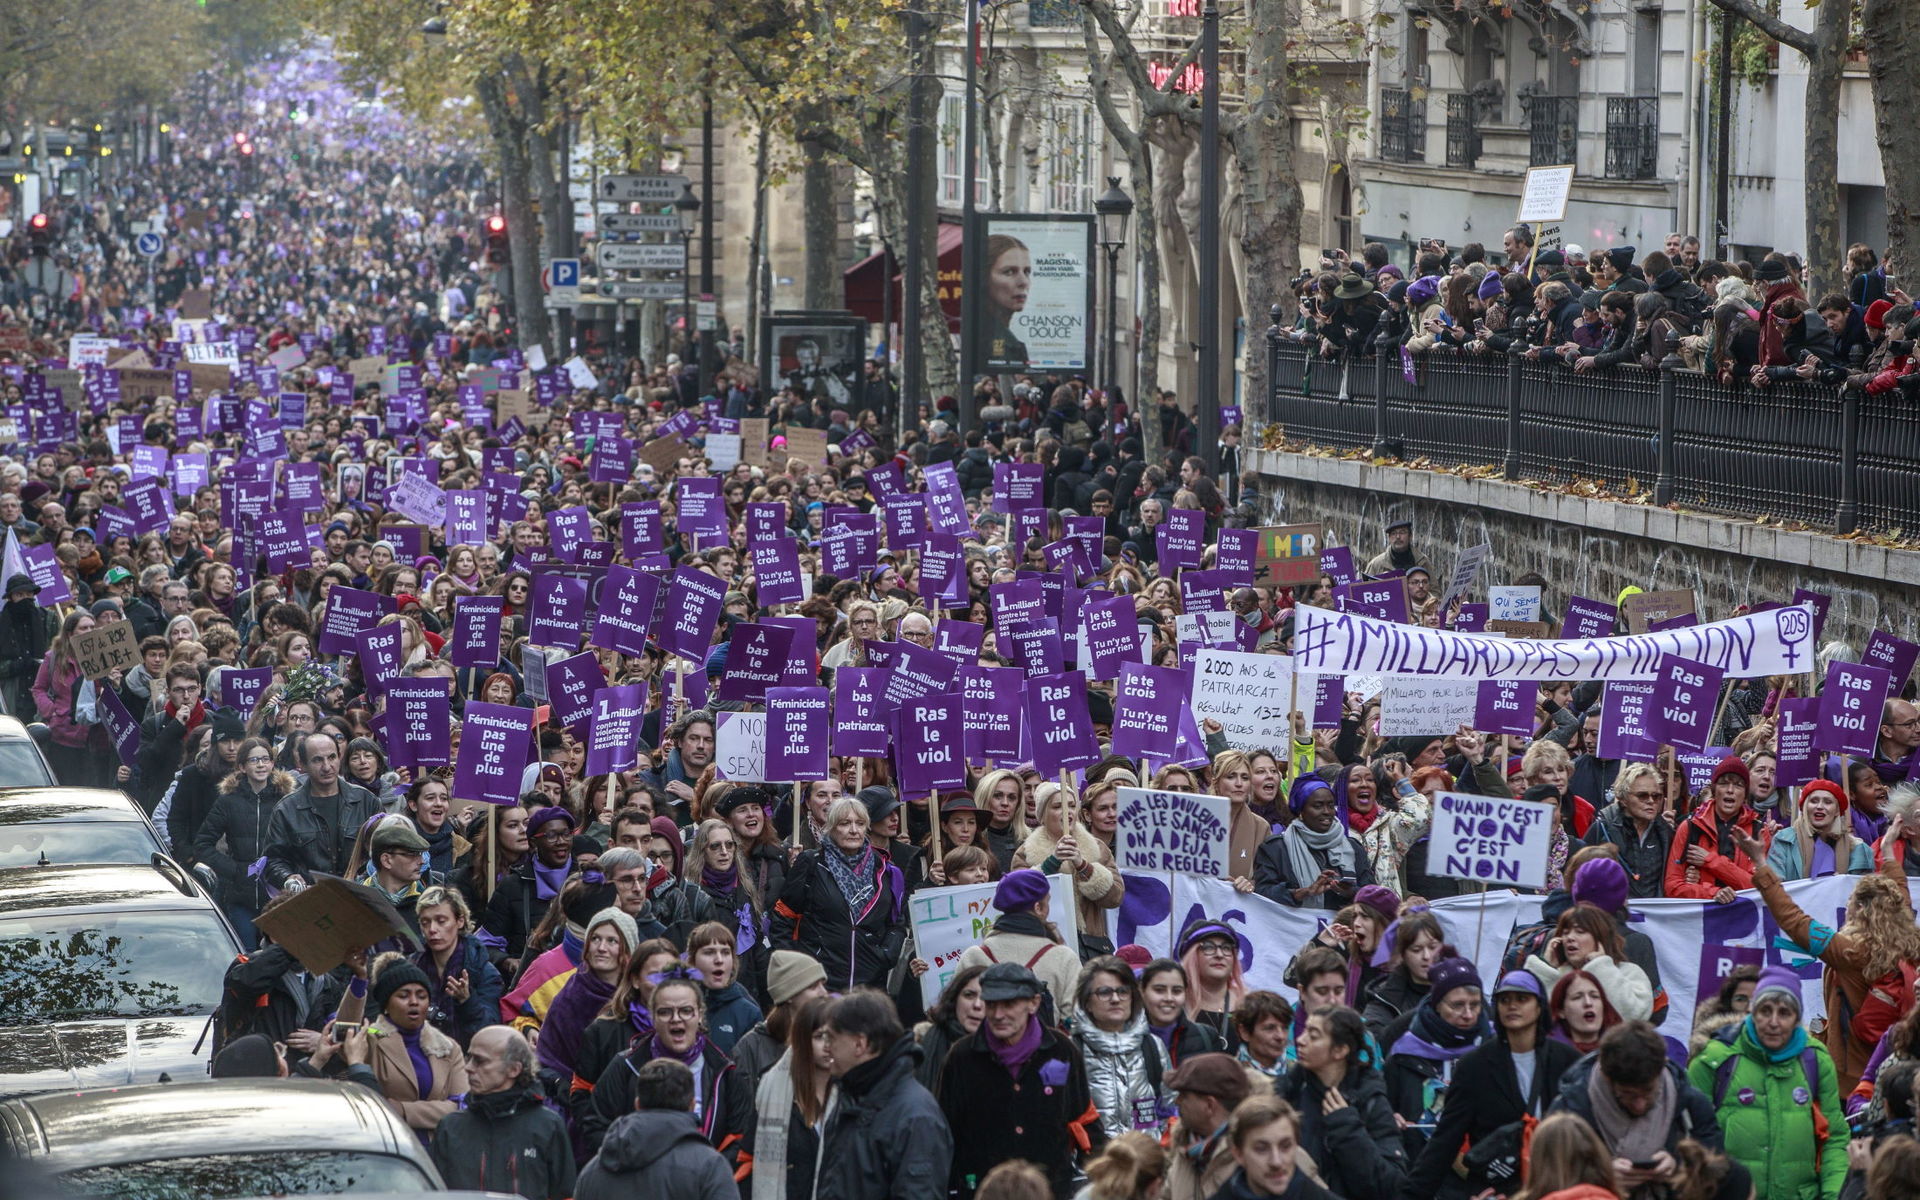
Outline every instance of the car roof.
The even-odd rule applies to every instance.
[[[357,1085],[305,1079],[235,1079],[182,1082],[49,1093],[0,1103],[0,1131],[15,1153],[54,1173],[87,1167],[204,1155],[255,1157],[285,1152],[314,1151],[379,1153],[425,1161],[424,1152],[405,1124],[377,1093]]]
[[[32,740],[29,732],[24,724],[16,718],[8,715],[0,714],[0,740]]]
[[[150,866],[130,865],[51,866],[25,871],[0,871],[0,916],[18,916],[51,912],[95,912],[197,909],[216,911],[210,899],[187,879],[184,872],[170,861],[156,856],[157,862]]]
[[[131,798],[119,789],[57,787],[0,787],[0,825],[52,822],[100,822],[145,823],[146,818]]]

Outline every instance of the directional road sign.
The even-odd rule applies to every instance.
[[[598,199],[603,201],[657,203],[670,203],[679,197],[690,182],[685,175],[674,174],[670,175],[602,175],[598,182]]]
[[[149,231],[138,234],[135,240],[135,249],[140,255],[151,258],[157,256],[163,251],[165,244],[165,237],[161,234]]]
[[[687,261],[687,249],[683,243],[622,244],[618,243],[603,243],[598,247],[597,261],[601,271],[641,270],[685,270]]]
[[[602,279],[599,283],[599,294],[602,299],[649,300],[670,300],[680,298],[684,285],[681,280],[614,280]]]
[[[597,222],[602,232],[620,234],[650,232],[667,232],[678,233],[681,227],[678,214],[656,214],[610,213],[598,215]]]

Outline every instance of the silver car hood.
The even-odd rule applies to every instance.
[[[157,1082],[163,1072],[180,1082],[206,1076],[211,1037],[194,1052],[208,1021],[206,1017],[156,1017],[67,1022],[0,1029],[0,1098],[40,1092]]]

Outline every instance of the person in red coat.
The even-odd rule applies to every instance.
[[[1758,838],[1756,815],[1747,803],[1750,778],[1747,766],[1736,756],[1729,755],[1715,768],[1709,788],[1709,802],[1700,806],[1676,831],[1666,871],[1665,894],[1669,897],[1710,899],[1722,904],[1732,902],[1736,891],[1751,888],[1754,863],[1735,841],[1735,831]]]

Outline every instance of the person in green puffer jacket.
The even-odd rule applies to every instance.
[[[1691,1084],[1712,1099],[1725,1140],[1725,1152],[1754,1173],[1757,1194],[1772,1200],[1837,1200],[1847,1174],[1847,1131],[1837,1073],[1825,1047],[1809,1038],[1802,1022],[1801,979],[1782,966],[1761,972],[1747,1018],[1720,1033],[1693,1057],[1688,1073]]]

